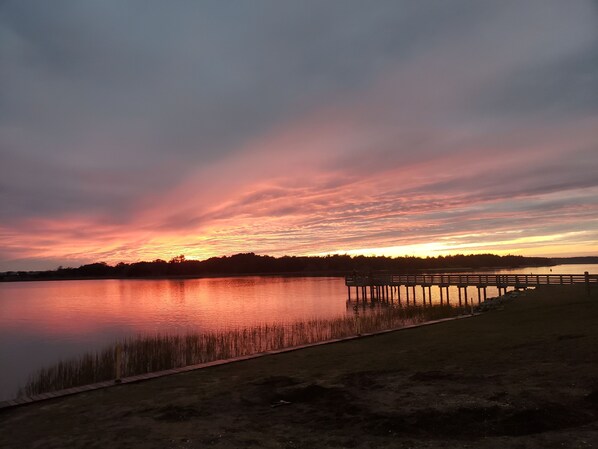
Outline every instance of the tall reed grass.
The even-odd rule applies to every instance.
[[[59,362],[52,366],[40,369],[29,378],[18,394],[28,396],[114,379],[116,371],[115,356],[117,345],[122,348],[120,371],[124,377],[259,353],[383,330],[398,328],[431,320],[454,316],[463,312],[462,308],[444,305],[421,307],[390,307],[352,316],[329,319],[314,319],[287,324],[266,324],[245,328],[202,333],[192,333],[184,335],[141,335],[117,342],[99,351],[87,353],[79,357]]]

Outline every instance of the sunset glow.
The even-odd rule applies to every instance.
[[[594,2],[457,2],[429,9],[416,2],[332,3],[306,5],[301,2],[249,2],[232,8],[221,3],[163,5],[142,9],[109,1],[77,7],[71,2],[58,9],[40,2],[37,9],[12,1],[0,5],[0,201],[0,270],[43,269],[100,261],[112,263],[171,258],[179,254],[198,259],[249,251],[273,256],[343,254],[435,256],[462,253],[484,253],[553,256],[598,255],[598,9]]]

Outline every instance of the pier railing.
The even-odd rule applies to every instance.
[[[439,288],[441,305],[443,303],[445,291],[447,303],[449,299],[449,287],[457,288],[460,303],[463,295],[467,301],[467,287],[476,287],[478,291],[478,301],[487,300],[487,287],[497,287],[499,296],[506,294],[509,288],[513,288],[517,290],[531,287],[565,285],[585,285],[589,294],[592,285],[598,286],[598,275],[591,275],[587,272],[580,274],[481,274],[446,274],[442,273],[426,274],[395,274],[379,272],[375,273],[346,275],[345,281],[348,291],[348,299],[351,300],[351,287],[355,289],[356,300],[359,300],[360,292],[363,300],[372,299],[393,300],[395,295],[400,302],[402,286],[409,304],[410,288],[412,292],[412,297],[415,301],[415,286],[422,287],[422,295],[424,303],[432,298],[431,287],[435,286]]]
[[[505,287],[523,288],[548,285],[594,284],[598,284],[598,275],[582,274],[542,274],[538,275],[528,274],[396,274],[375,273],[364,275],[357,274],[346,276],[345,283],[347,287],[368,286],[437,286],[444,287],[448,286]]]

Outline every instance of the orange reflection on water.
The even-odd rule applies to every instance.
[[[289,322],[305,318],[338,316],[346,313],[345,300],[346,291],[343,280],[339,278],[236,277],[232,278],[170,280],[109,280],[44,282],[3,284],[0,288],[0,330],[9,330],[40,335],[69,335],[101,333],[127,334],[199,330],[203,331],[250,326],[258,323]]]

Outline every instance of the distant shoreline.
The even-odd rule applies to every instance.
[[[346,271],[333,271],[327,272],[315,271],[313,272],[274,272],[252,273],[215,273],[180,275],[135,276],[101,276],[79,277],[75,276],[71,277],[52,277],[42,278],[30,277],[0,278],[0,283],[25,282],[60,281],[91,280],[180,280],[203,279],[229,278],[246,277],[287,277],[291,278],[300,277],[338,277],[343,278],[349,273]],[[504,266],[471,268],[471,267],[443,269],[421,269],[409,271],[420,273],[450,273],[473,272],[493,272],[499,270],[518,269],[548,267],[556,266],[557,264],[553,264],[549,265]],[[577,265],[586,264],[581,263],[558,264],[558,265]]]
[[[325,277],[332,276],[344,276],[351,273],[408,273],[473,272],[555,266],[561,264],[598,264],[598,257],[583,257],[561,258],[515,256],[511,255],[501,256],[490,254],[462,255],[427,257],[401,257],[336,255],[324,256],[289,256],[275,257],[250,253],[241,253],[230,256],[214,257],[204,260],[186,259],[184,255],[177,256],[168,261],[160,259],[128,263],[121,262],[115,265],[99,262],[83,265],[76,268],[61,266],[54,270],[34,271],[14,271],[0,272],[0,282],[51,280],[141,279],[184,279],[251,276]]]

